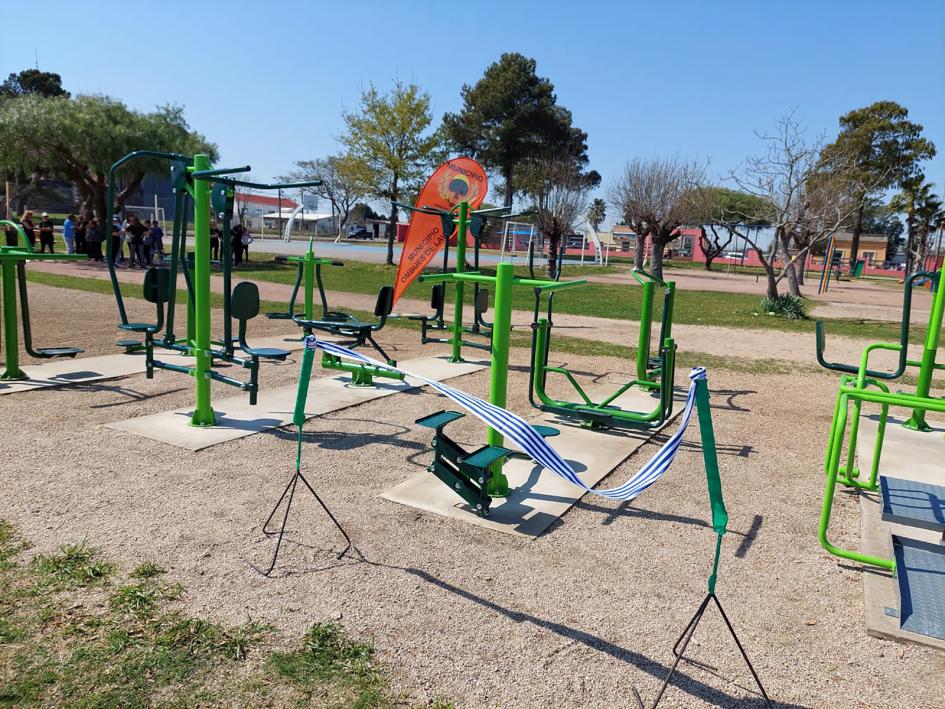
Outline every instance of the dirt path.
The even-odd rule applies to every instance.
[[[815,343],[812,333],[794,333],[763,329],[756,330],[680,324],[674,326],[673,333],[681,350],[719,356],[732,356],[782,360],[807,365],[815,365]],[[637,325],[632,321],[563,314],[555,315],[555,333],[616,344],[636,345]],[[30,263],[32,270],[108,279],[107,269],[93,264],[49,263]],[[857,362],[863,347],[863,340],[830,336],[828,358],[836,361]],[[328,295],[332,308],[373,311],[375,296],[347,292],[329,291]],[[292,288],[288,285],[262,281],[258,283],[261,299],[288,302]],[[400,313],[428,313],[430,309],[427,301],[403,299],[397,303]],[[532,312],[514,310],[512,321],[515,328],[527,328],[532,321]],[[143,279],[143,271],[120,269],[118,273],[121,283],[140,283]],[[211,278],[211,289],[220,294],[223,288],[222,278]],[[874,359],[877,366],[892,360],[881,353]]]
[[[193,382],[172,372],[158,372],[151,381],[142,375],[98,385],[29,392],[2,398],[7,426],[1,439],[0,513],[34,543],[25,558],[85,539],[126,572],[145,559],[162,565],[186,590],[181,602],[184,612],[233,625],[251,619],[275,626],[274,642],[288,646],[313,622],[338,622],[355,638],[372,640],[395,685],[415,705],[446,697],[462,707],[624,707],[632,686],[650,703],[672,659],[671,645],[704,593],[713,544],[698,434],[689,432],[669,474],[631,504],[589,496],[534,542],[513,538],[385,501],[378,495],[430,463],[430,434],[413,421],[445,406],[444,400],[426,391],[379,400],[307,423],[302,460],[307,475],[352,534],[365,561],[334,560],[337,538],[314,504],[301,497],[290,522],[291,537],[274,578],[262,578],[250,565],[267,563],[273,547],[260,528],[291,472],[295,443],[291,431],[273,430],[193,454],[101,427],[111,421],[189,405]],[[837,379],[829,375],[755,376],[716,371],[709,378],[730,530],[724,542],[718,592],[773,699],[779,707],[940,707],[945,694],[943,653],[868,637],[863,626],[862,572],[824,553],[816,543],[825,441]],[[712,667],[683,663],[679,684],[663,698],[668,707],[759,706],[749,677],[715,613],[710,613],[690,647],[690,655]],[[31,285],[37,331],[50,332],[66,323],[114,321],[111,297]],[[856,497],[839,494],[831,528],[836,544],[856,546],[860,529]],[[527,415],[524,350],[514,349],[508,408]],[[263,367],[262,387],[293,384],[298,376],[298,361]],[[401,361],[420,354],[415,333],[396,329],[384,333]],[[567,359],[575,370],[600,373],[625,365],[612,359],[574,356]],[[603,483],[622,484],[657,448],[649,443]],[[482,442],[482,427],[466,418],[452,432],[465,443]],[[480,397],[488,391],[485,371],[453,382]],[[111,348],[114,332],[84,332],[89,349]],[[214,396],[234,393],[214,384]]]

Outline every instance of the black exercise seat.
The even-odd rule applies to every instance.
[[[249,345],[246,340],[246,325],[247,321],[257,316],[260,310],[260,300],[258,288],[254,282],[244,281],[237,284],[233,289],[230,300],[230,315],[239,321],[238,334],[238,340],[240,348],[252,357],[278,360],[283,361],[289,356],[290,352],[279,348],[255,348]]]
[[[430,305],[434,312],[430,315],[416,315],[412,314],[404,316],[408,319],[413,320],[417,320],[425,322],[430,320],[439,321],[443,320],[443,315],[445,303],[445,292],[446,284],[441,282],[433,285],[431,289]]]
[[[168,298],[168,288],[170,277],[169,270],[165,268],[151,267],[146,271],[143,286],[143,293],[145,300],[156,305],[156,321],[152,323],[139,322],[119,323],[118,328],[126,331],[150,334],[154,334],[163,327],[164,319],[164,305]],[[128,346],[123,343],[119,346]]]
[[[370,339],[371,334],[383,328],[393,306],[393,286],[386,285],[379,290],[373,314],[379,318],[377,322],[362,322],[350,314],[338,312],[328,312],[328,318],[316,320],[307,320],[298,317],[294,318],[295,322],[305,328],[310,328],[342,336],[353,337],[361,344]]]
[[[32,341],[31,324],[29,310],[25,263],[21,261],[16,262],[22,320],[24,348],[30,356],[40,359],[66,357],[73,358],[78,354],[83,353],[84,349],[76,347],[59,347],[33,348]]]

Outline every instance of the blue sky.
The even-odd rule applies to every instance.
[[[575,124],[588,132],[591,164],[609,183],[632,156],[676,155],[710,159],[710,171],[723,176],[760,147],[752,131],[768,129],[777,117],[795,107],[812,135],[835,135],[840,114],[880,99],[899,100],[945,153],[945,2],[844,0],[826,2],[771,0],[665,2],[525,1],[448,3],[378,2],[144,2],[8,0],[4,9],[4,37],[0,45],[0,71],[4,75],[34,65],[59,73],[72,93],[99,92],[117,96],[139,110],[168,102],[184,104],[188,121],[220,146],[223,164],[252,164],[256,177],[269,178],[288,169],[293,160],[320,157],[335,151],[342,109],[356,107],[360,91],[372,82],[384,90],[396,79],[417,82],[431,94],[435,119],[459,107],[462,83],[474,83],[503,51],[517,51],[537,59],[539,73],[554,81],[559,102],[573,111]],[[945,179],[945,155],[938,156],[926,172],[940,187]]]

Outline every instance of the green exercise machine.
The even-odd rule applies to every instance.
[[[374,334],[383,329],[391,312],[393,290],[392,286],[383,286],[379,291],[374,310],[377,320],[372,322],[364,321],[352,314],[330,309],[321,271],[323,266],[343,267],[343,262],[314,256],[312,239],[305,255],[286,258],[291,263],[295,263],[297,267],[296,279],[286,312],[267,313],[267,317],[275,319],[290,319],[302,328],[307,335],[316,330],[343,338],[346,346],[357,347],[369,344],[390,364],[396,366],[396,361],[391,359],[375,339]],[[373,387],[375,377],[403,380],[403,375],[376,366],[346,362],[327,353],[323,353],[322,362],[323,368],[352,373],[351,387]],[[314,293],[317,289],[322,313],[316,318]],[[303,292],[303,308],[301,313],[296,312],[299,291]]]
[[[120,317],[119,330],[146,336],[147,376],[152,377],[154,368],[184,373],[195,379],[195,405],[190,424],[197,426],[214,426],[216,420],[211,401],[211,383],[215,381],[247,391],[252,405],[257,401],[259,364],[261,360],[284,361],[290,353],[282,348],[255,348],[246,341],[246,323],[260,313],[260,300],[257,286],[249,281],[232,286],[232,262],[229,238],[222,238],[223,308],[223,338],[217,341],[211,339],[210,254],[210,221],[211,209],[221,217],[224,236],[228,235],[237,186],[266,190],[311,186],[319,183],[263,184],[234,178],[229,175],[248,171],[250,166],[212,170],[208,156],[199,154],[192,157],[166,152],[143,150],[129,153],[111,166],[108,179],[106,234],[107,263]],[[151,268],[145,279],[145,299],[157,306],[156,322],[130,322],[126,312],[113,257],[111,228],[117,172],[131,161],[143,161],[150,168],[169,163],[175,207],[169,268]],[[186,335],[180,339],[174,330],[178,270],[186,283],[187,305]],[[154,358],[155,346],[195,357],[193,366],[160,361]],[[249,369],[249,381],[244,381],[212,370],[217,361]],[[186,237],[190,201],[193,205],[194,250],[187,254]],[[233,332],[233,319],[238,322],[237,333]],[[164,333],[159,339],[154,336],[164,327]],[[121,346],[128,348],[127,341],[120,341]]]
[[[553,320],[554,290],[535,290],[531,367],[529,383],[529,397],[532,405],[541,410],[579,419],[588,427],[609,426],[632,426],[654,428],[661,426],[672,415],[676,344],[672,336],[672,326],[675,291],[675,283],[661,280],[642,270],[633,270],[632,274],[641,287],[642,299],[636,357],[636,376],[599,401],[592,400],[567,368],[549,366]],[[613,402],[633,387],[656,394],[655,407],[649,411],[632,411],[616,406]],[[557,400],[549,395],[546,388],[549,373],[564,376],[580,398],[580,401]],[[662,289],[663,297],[659,328],[657,357],[651,356],[655,293],[657,288]],[[543,297],[545,301],[545,316],[541,317]]]
[[[28,376],[19,366],[19,339],[17,323],[17,290],[19,296],[24,348],[29,355],[38,359],[63,358],[73,358],[85,350],[75,347],[33,347],[25,263],[28,260],[65,261],[83,260],[88,258],[81,254],[57,254],[35,253],[20,225],[8,220],[0,220],[0,225],[15,231],[22,246],[0,246],[0,289],[2,296],[4,355],[4,370],[0,377],[4,381],[27,380]]]
[[[446,322],[444,315],[446,296],[446,282],[436,282],[431,290],[431,315],[407,315],[408,319],[421,321],[421,344],[436,343],[449,344],[451,349],[449,362],[463,362],[462,347],[490,351],[494,324],[484,319],[489,307],[489,292],[482,282],[473,282],[473,319],[470,325],[464,325],[465,283],[458,279],[454,284],[454,313],[452,322]],[[441,274],[465,272],[468,245],[467,235],[473,238],[473,272],[479,273],[480,263],[481,236],[489,219],[507,220],[523,214],[513,214],[511,208],[504,207],[470,210],[468,202],[461,202],[449,210],[425,206],[417,207],[395,202],[391,205],[412,212],[417,212],[437,216],[441,221],[444,234],[449,235],[443,246],[443,263]],[[449,244],[454,234],[456,238],[455,267],[451,273],[449,267]],[[430,335],[437,332],[450,333],[445,337]],[[533,257],[530,261],[530,271],[534,280]],[[468,336],[481,338],[471,340]]]
[[[926,412],[945,413],[945,400],[930,395],[934,372],[945,370],[945,364],[936,362],[945,310],[945,294],[941,272],[918,272],[909,276],[904,283],[903,310],[899,343],[873,343],[864,348],[858,365],[830,362],[824,357],[825,339],[824,322],[817,322],[817,360],[823,367],[841,373],[824,463],[826,484],[818,533],[820,544],[831,554],[864,564],[893,570],[897,567],[895,561],[840,548],[828,541],[828,532],[834,496],[838,484],[867,491],[877,491],[880,487],[879,470],[890,408],[910,410],[911,414],[902,426],[927,433],[932,430],[926,421]],[[908,358],[912,290],[924,282],[931,282],[935,292],[920,360]],[[876,436],[869,473],[864,479],[855,464],[857,443],[864,403],[879,406]],[[894,371],[883,371],[870,368],[870,356],[877,351],[898,352],[898,362]],[[886,383],[901,378],[908,368],[918,369],[915,393],[892,392]]]

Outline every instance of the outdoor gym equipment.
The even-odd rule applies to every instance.
[[[20,368],[16,304],[18,288],[23,326],[23,337],[24,347],[30,356],[41,359],[67,357],[72,358],[85,350],[74,347],[51,347],[41,348],[33,346],[25,264],[26,260],[55,260],[59,261],[82,260],[88,257],[81,254],[57,254],[35,253],[19,224],[6,220],[0,220],[0,225],[15,230],[23,246],[0,246],[0,279],[2,285],[3,335],[5,341],[4,358],[5,367],[0,380],[28,380],[28,375]]]
[[[484,315],[488,310],[488,290],[482,287],[482,283],[475,281],[473,298],[474,314],[472,326],[466,327],[463,322],[465,287],[462,279],[454,282],[454,315],[451,324],[444,321],[445,293],[445,283],[431,292],[432,315],[407,316],[421,322],[421,343],[443,343],[451,346],[450,363],[463,362],[462,351],[463,346],[488,351],[492,346],[493,323],[486,322]],[[443,233],[449,236],[444,239],[442,274],[448,274],[449,244],[452,234],[456,235],[455,265],[453,273],[465,273],[468,233],[473,239],[473,270],[478,273],[480,262],[480,238],[488,218],[508,219],[512,217],[511,208],[505,207],[470,210],[468,202],[460,202],[451,209],[442,209],[423,206],[417,207],[395,202],[393,206],[412,212],[436,216],[441,220]],[[450,332],[450,337],[432,337],[427,334],[436,331]],[[489,342],[465,339],[466,334],[488,338]]]
[[[661,280],[642,270],[635,270],[631,273],[642,289],[642,300],[636,359],[636,376],[599,402],[594,402],[583,389],[570,371],[563,367],[552,367],[548,365],[551,342],[554,291],[546,291],[546,317],[540,318],[542,291],[536,289],[533,328],[531,366],[529,384],[529,398],[532,405],[541,410],[581,419],[585,425],[592,427],[622,425],[658,428],[672,415],[676,344],[671,333],[675,292],[675,283]],[[633,387],[646,391],[656,391],[658,398],[656,406],[649,412],[628,411],[612,403]],[[576,402],[553,399],[546,391],[548,373],[560,374],[565,377],[582,400]],[[660,322],[657,357],[650,357],[653,318],[654,294],[657,287],[663,288],[663,304]]]
[[[249,171],[250,166],[212,170],[208,156],[201,154],[191,157],[173,153],[144,150],[129,153],[111,166],[108,177],[107,218],[105,222],[107,263],[121,321],[118,327],[125,331],[143,334],[149,339],[147,373],[150,378],[156,368],[184,373],[193,377],[195,382],[195,405],[191,420],[193,426],[212,426],[217,422],[211,403],[211,381],[217,381],[249,392],[251,405],[256,403],[258,388],[258,370],[260,359],[284,360],[290,354],[284,349],[250,347],[245,338],[245,323],[259,312],[258,287],[248,282],[231,287],[232,263],[229,238],[222,238],[223,272],[223,339],[217,342],[211,341],[210,260],[210,206],[221,217],[224,236],[228,235],[237,186],[268,190],[317,185],[317,182],[270,185],[232,178],[227,175]],[[128,320],[112,254],[113,235],[111,229],[117,171],[126,164],[135,160],[169,164],[175,203],[170,263],[167,276],[152,276],[150,284],[166,290],[162,297],[145,291],[146,299],[154,298],[160,312],[166,304],[165,331],[163,337],[155,339],[160,323],[133,323]],[[174,331],[177,273],[179,268],[186,282],[187,300],[186,337],[180,342]],[[186,366],[154,360],[153,352],[154,345],[195,357],[194,366]],[[215,361],[230,363],[250,370],[250,381],[243,381],[212,370]],[[188,199],[193,201],[194,229],[194,252],[187,254],[186,241]],[[239,320],[239,334],[234,339],[232,318]],[[235,342],[247,356],[237,356]]]
[[[672,465],[694,411],[698,419],[712,519],[712,529],[716,536],[715,552],[705,597],[673,646],[674,661],[651,707],[656,707],[672,680],[690,642],[710,603],[715,603],[767,706],[771,706],[770,700],[716,593],[723,538],[727,531],[728,514],[724,504],[705,368],[694,368],[689,375],[690,383],[682,419],[678,428],[654,456],[625,483],[615,488],[595,490],[585,484],[570,464],[551,447],[546,439],[551,428],[533,426],[494,402],[486,402],[443,383],[399,369],[405,375],[421,381],[466,410],[514,442],[526,456],[553,473],[586,491],[613,500],[632,500],[654,484]],[[443,410],[423,418],[417,422],[436,431],[434,442],[435,459],[430,471],[453,488],[479,514],[488,509],[490,498],[481,491],[489,485],[494,466],[513,452],[497,444],[482,448],[468,456],[441,431],[444,426],[462,416],[459,412]],[[318,348],[344,359],[386,366],[355,351],[309,337],[305,344],[307,350]],[[307,376],[303,371],[298,396],[304,396],[303,384],[307,388]],[[496,292],[510,291],[511,284],[505,281]],[[508,272],[512,264],[501,264],[499,269]],[[638,693],[637,702],[642,706]]]
[[[935,274],[923,272],[911,275],[905,282],[900,343],[872,343],[864,349],[858,366],[826,362],[822,356],[824,335],[822,322],[817,325],[817,353],[820,364],[831,370],[842,372],[824,463],[827,478],[819,528],[819,541],[827,551],[839,557],[892,570],[896,568],[895,561],[840,548],[830,543],[827,536],[834,494],[838,483],[865,490],[877,490],[882,486],[879,471],[890,407],[910,409],[912,414],[903,426],[914,430],[927,432],[931,430],[925,420],[926,411],[945,413],[945,400],[929,396],[933,372],[945,370],[945,365],[935,362],[945,310],[945,290],[942,286],[942,272]],[[912,288],[923,278],[929,278],[936,287],[921,359],[917,361],[907,357]],[[861,471],[854,466],[863,402],[881,406],[869,475],[865,481],[860,478]],[[917,367],[919,371],[915,394],[891,392],[885,381],[898,379],[908,367]],[[890,373],[869,368],[870,354],[880,350],[899,352],[898,367]],[[935,495],[926,495],[923,503],[916,502],[915,507],[933,507]],[[847,451],[846,465],[840,465],[845,443]],[[915,509],[911,514],[920,515]]]
[[[424,275],[420,276],[420,280],[436,283],[453,282],[460,286],[465,283],[492,284],[495,294],[491,355],[489,402],[497,407],[504,407],[506,402],[512,303],[512,290],[515,286],[532,288],[541,291],[554,291],[585,285],[585,280],[553,282],[514,277],[514,265],[507,263],[499,263],[494,277],[475,272],[459,272]],[[489,497],[506,497],[510,491],[508,481],[502,470],[504,458],[500,457],[490,464],[492,473],[486,485]],[[461,361],[461,313],[457,313],[451,343],[453,347],[451,361]],[[504,436],[491,426],[487,433],[487,445],[501,448]],[[459,206],[460,229],[465,224],[468,206],[464,201]],[[461,304],[462,289],[458,289],[457,296]]]
[[[322,265],[343,266],[343,262],[331,259],[315,257],[311,239],[305,256],[289,257],[288,261],[297,263],[297,276],[289,302],[287,312],[268,313],[266,317],[278,319],[291,319],[309,334],[314,330],[325,332],[348,339],[350,345],[356,347],[369,343],[389,363],[396,364],[376,341],[373,335],[384,327],[392,309],[392,286],[384,286],[379,291],[373,314],[379,318],[374,322],[364,322],[352,314],[330,310],[321,273]],[[388,369],[364,367],[341,361],[327,354],[323,354],[322,367],[352,373],[351,386],[362,387],[372,386],[374,376],[403,380]],[[322,310],[320,318],[315,318],[314,305],[314,292],[317,288]],[[300,289],[304,292],[303,312],[299,314],[294,311]]]

